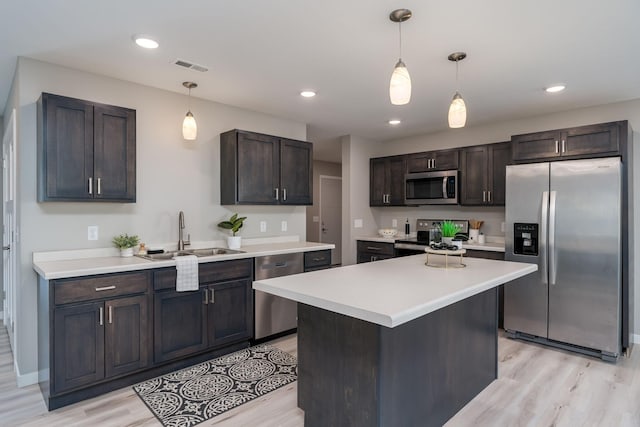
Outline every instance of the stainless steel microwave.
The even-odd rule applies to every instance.
[[[405,175],[405,184],[406,188],[405,197],[405,204],[410,205],[449,204],[458,204],[458,170],[448,170],[446,171],[440,171],[417,173],[410,173]]]

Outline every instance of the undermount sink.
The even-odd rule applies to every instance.
[[[225,248],[204,248],[200,249],[189,249],[177,251],[170,251],[158,254],[135,255],[148,260],[157,261],[169,260],[179,256],[194,255],[198,257],[202,257],[220,255],[224,255],[244,253],[244,251]]]

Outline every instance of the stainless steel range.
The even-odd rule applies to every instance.
[[[431,242],[440,242],[441,238],[439,231],[443,219],[418,219],[416,222],[416,229],[417,233],[415,237],[403,239],[396,239],[394,247],[396,256],[406,256],[424,253],[425,248],[429,246]],[[451,220],[460,227],[459,235],[466,241],[465,237],[468,236],[469,224],[468,220]]]

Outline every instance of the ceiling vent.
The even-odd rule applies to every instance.
[[[197,64],[181,59],[175,59],[174,64],[179,66],[197,71],[204,72],[208,71],[208,68],[202,65]]]

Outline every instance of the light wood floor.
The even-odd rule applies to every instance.
[[[447,423],[447,427],[464,426],[640,426],[640,348],[629,358],[622,358],[614,365],[592,358],[528,343],[515,341],[501,337],[499,341],[499,377]],[[6,331],[0,322],[0,426],[161,426],[130,387],[50,412],[47,411],[37,385],[18,389]],[[285,427],[303,426],[303,412],[296,407],[297,387],[294,383],[201,424],[205,426],[232,427],[240,426]],[[297,353],[295,335],[271,342],[278,347],[293,354]]]

